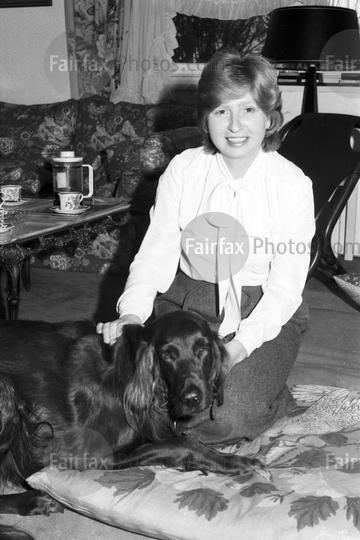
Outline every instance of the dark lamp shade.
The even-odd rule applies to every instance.
[[[345,8],[314,6],[295,6],[276,9],[270,13],[269,27],[262,53],[263,56],[279,64],[295,63],[306,64],[314,64],[325,69],[360,69],[360,44],[359,27],[356,10]]]

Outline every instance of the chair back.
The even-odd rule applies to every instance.
[[[356,116],[331,113],[306,113],[296,117],[283,127],[280,134],[282,139],[282,143],[279,152],[300,167],[306,175],[311,178],[313,185],[316,220],[321,219],[321,214],[326,211],[329,204],[333,210],[339,201],[339,197],[331,203],[328,203],[339,187],[342,192],[340,199],[344,196],[343,207],[347,200],[355,186],[360,174],[360,118]],[[337,219],[342,209],[336,208]]]

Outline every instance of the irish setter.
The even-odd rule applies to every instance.
[[[90,322],[51,323],[34,321],[0,321],[0,478],[3,484],[10,483],[26,486],[26,477],[50,464],[62,467],[82,469],[91,467],[116,469],[140,465],[163,465],[180,469],[210,471],[225,474],[239,474],[252,469],[259,464],[254,460],[233,455],[225,455],[188,437],[176,434],[176,420],[190,417],[207,408],[211,409],[213,402],[221,404],[226,354],[222,342],[211,330],[203,318],[191,312],[179,311],[164,315],[146,326],[132,325],[125,326],[123,335],[113,347],[106,344]],[[19,494],[0,496],[0,512],[25,514],[46,513],[58,510],[58,505],[44,494],[31,490]]]

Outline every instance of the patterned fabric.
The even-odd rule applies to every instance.
[[[30,105],[19,105],[0,102],[0,184],[12,182],[23,186],[25,195],[32,195],[44,190],[49,191],[52,185],[52,174],[49,162],[51,156],[59,154],[60,150],[70,148],[74,134],[78,109],[78,102],[74,100],[50,104]]]
[[[22,186],[22,196],[34,196],[40,191],[43,185],[48,186],[51,182],[51,170],[44,167],[44,163],[42,159],[36,159],[29,163],[29,160],[19,159],[11,159],[4,161],[0,157],[0,185],[5,184],[17,184]]]
[[[52,170],[50,158],[59,154],[62,149],[73,149],[77,155],[83,157],[85,163],[94,167],[94,196],[118,196],[132,201],[132,209],[146,216],[155,196],[157,177],[156,171],[143,170],[143,162],[154,160],[154,153],[150,145],[142,152],[144,141],[155,131],[168,130],[164,137],[160,136],[161,142],[159,152],[170,158],[172,152],[180,151],[193,140],[192,129],[182,131],[182,138],[173,128],[195,125],[196,119],[194,107],[170,104],[145,105],[122,102],[115,104],[101,96],[93,96],[76,101],[72,99],[64,102],[35,105],[19,105],[0,102],[0,185],[7,183],[22,184],[22,197],[52,193]],[[55,246],[40,262],[38,258],[34,263],[65,270],[105,272],[107,268],[114,272],[119,265],[113,255],[123,240],[127,243],[127,232],[113,231],[98,237],[95,241],[68,252]],[[166,150],[162,151],[161,144],[166,145]]]
[[[124,32],[127,30],[124,18],[124,0],[83,0],[79,1],[67,0],[68,5],[66,12],[68,18],[67,25],[67,40],[70,58],[77,68],[71,72],[71,76],[76,77],[76,83],[79,98],[97,94],[109,98],[112,88],[119,83],[122,55],[121,50]]]
[[[102,230],[96,235],[95,239],[88,241],[79,239],[70,245],[65,247],[61,246],[46,251],[38,258],[32,257],[32,264],[39,264],[52,269],[66,271],[89,272],[101,274],[119,274],[127,271],[133,257],[136,237],[136,224],[130,223],[124,226],[111,230]]]
[[[333,277],[337,284],[353,301],[355,303],[360,306],[360,273],[346,273],[348,274],[335,275]]]
[[[188,148],[196,147],[202,145],[202,135],[200,131],[197,127],[183,127],[181,128],[151,134],[145,141],[140,151],[140,159],[142,170],[148,174],[160,174],[163,172],[170,161],[175,155]]]
[[[103,183],[113,183],[113,189],[122,172],[131,168],[139,166],[139,152],[145,136],[150,133],[151,126],[147,120],[146,111],[143,106],[123,102],[115,105],[98,96],[91,96],[80,101],[80,106],[74,138],[74,148],[77,155],[81,155],[84,159],[84,163],[91,164],[94,168],[94,179],[95,193],[105,196]]]
[[[59,465],[39,472],[27,479],[33,488],[44,490],[56,499],[78,512],[112,525],[161,539],[198,540],[238,539],[266,540],[355,539],[360,533],[359,462],[360,414],[360,396],[358,392],[339,388],[304,385],[292,390],[298,406],[307,410],[295,417],[281,419],[271,428],[253,441],[224,448],[223,452],[257,456],[266,467],[238,476],[207,474],[197,471],[185,473],[162,467],[135,467],[127,470],[111,471],[88,470],[83,472],[66,470]]]
[[[74,137],[74,148],[77,155],[83,156],[85,163],[91,164],[94,168],[94,179],[95,193],[104,196],[114,195],[117,183],[123,181],[122,176],[129,172],[137,174],[140,180],[143,172],[156,175],[156,171],[147,171],[143,169],[143,164],[147,157],[147,150],[141,151],[146,138],[155,131],[169,130],[173,127],[193,126],[196,122],[196,112],[194,107],[170,104],[150,105],[134,104],[126,102],[112,103],[99,96],[93,96],[81,100]],[[185,133],[180,141],[172,145],[170,141],[172,131],[168,131],[167,137],[162,139],[168,146],[166,153],[173,151],[173,155],[178,148],[185,149],[186,145],[186,134],[194,138],[191,132]],[[174,138],[180,137],[175,133]]]

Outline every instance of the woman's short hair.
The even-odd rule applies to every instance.
[[[262,145],[264,151],[276,150],[280,145],[279,129],[283,122],[281,94],[277,81],[277,74],[271,63],[263,57],[256,55],[247,55],[243,57],[237,49],[223,49],[214,54],[203,70],[198,87],[198,119],[199,125],[204,135],[204,146],[213,152],[217,150],[210,138],[207,125],[208,115],[217,107],[226,101],[240,97],[239,91],[244,88],[249,90],[258,106],[270,120],[270,125],[266,132]]]

